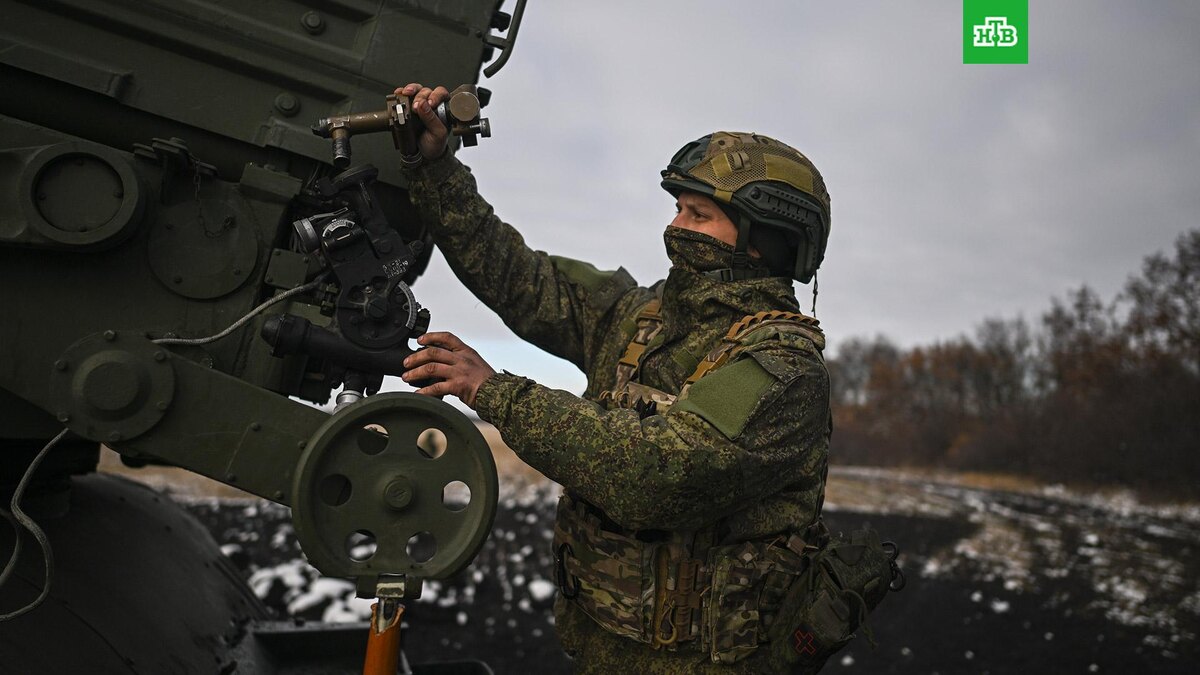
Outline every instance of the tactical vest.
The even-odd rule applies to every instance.
[[[613,388],[600,394],[599,401],[609,407],[632,408],[644,415],[665,414],[677,400],[685,397],[691,386],[714,369],[724,365],[739,349],[751,342],[753,334],[770,326],[800,333],[817,341],[822,334],[817,319],[801,314],[783,311],[766,311],[744,317],[733,324],[715,348],[704,357],[682,386],[678,395],[673,395],[634,381],[650,343],[662,331],[661,299],[655,298],[642,308],[637,315],[634,335],[617,365],[615,382]]]
[[[800,531],[771,538],[716,546],[721,521],[697,531],[632,531],[619,526],[590,504],[565,493],[559,503],[554,536],[556,580],[562,594],[608,631],[660,649],[694,648],[709,652],[713,661],[728,663],[742,659],[757,648],[792,581],[804,572],[803,553],[820,549],[829,534],[820,518]],[[662,331],[661,302],[655,298],[638,312],[634,336],[617,365],[615,386],[598,397],[607,407],[636,409],[641,415],[663,414],[686,395],[690,386],[737,355],[740,349],[754,342],[755,333],[770,326],[818,338],[821,334],[817,320],[794,312],[772,311],[746,316],[733,324],[718,344],[702,360],[676,396],[634,381],[650,343]]]

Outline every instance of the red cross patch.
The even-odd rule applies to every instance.
[[[818,652],[815,643],[815,637],[811,632],[805,631],[802,626],[796,630],[793,635],[794,639],[794,648],[798,655],[814,655]]]

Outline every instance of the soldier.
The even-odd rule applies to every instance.
[[[446,151],[447,133],[432,111],[449,93],[412,83],[396,93],[410,96],[427,129],[420,140],[425,164],[410,173],[411,196],[457,277],[524,339],[581,367],[589,381],[582,398],[493,368],[451,333],[430,333],[417,340],[427,348],[409,357],[404,380],[439,379],[417,393],[455,396],[499,429],[504,440],[523,460],[564,487],[555,523],[556,625],[562,645],[583,672],[664,673],[814,671],[825,657],[777,658],[800,639],[770,627],[802,570],[801,553],[819,548],[826,532],[819,519],[824,493],[830,425],[828,375],[822,356],[824,338],[815,320],[800,313],[791,280],[810,281],[823,258],[829,229],[829,197],[820,174],[807,158],[787,145],[757,134],[717,132],[683,146],[662,173],[662,186],[676,198],[677,214],[663,236],[672,265],[664,282],[640,288],[625,270],[600,271],[590,264],[531,250],[479,195],[470,171]]]

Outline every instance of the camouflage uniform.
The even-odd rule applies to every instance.
[[[639,287],[624,269],[606,272],[585,263],[529,249],[516,230],[501,221],[479,195],[471,171],[451,156],[426,165],[411,176],[411,195],[457,277],[523,339],[582,368],[589,382],[582,398],[509,373],[498,373],[480,385],[476,400],[477,415],[496,426],[507,444],[522,458],[614,526],[643,532],[690,530],[715,525],[716,544],[733,544],[801,530],[817,517],[823,497],[829,434],[829,387],[820,334],[771,331],[691,387],[688,396],[661,415],[597,403],[615,384],[617,364],[637,328],[636,317],[649,300],[661,295],[662,329],[647,347],[636,381],[673,395],[738,319],[765,310],[799,311],[790,279],[769,276],[732,282],[714,280],[699,273],[728,257],[728,246],[702,234],[670,227],[666,240],[673,265],[667,278],[652,288]],[[658,650],[607,631],[560,594],[555,609],[559,639],[583,672],[689,673],[704,672],[765,672],[762,649],[731,665],[716,664],[698,641],[679,644],[676,651]],[[741,638],[755,643],[756,629]]]

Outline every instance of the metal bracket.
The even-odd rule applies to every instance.
[[[499,56],[483,71],[485,76],[490,78],[500,71],[508,61],[514,47],[526,4],[526,0],[517,0],[511,19],[507,26],[497,26],[501,29],[507,28],[506,34],[502,36],[495,34],[488,34],[484,40],[485,44],[491,47],[496,47],[501,49]]]

